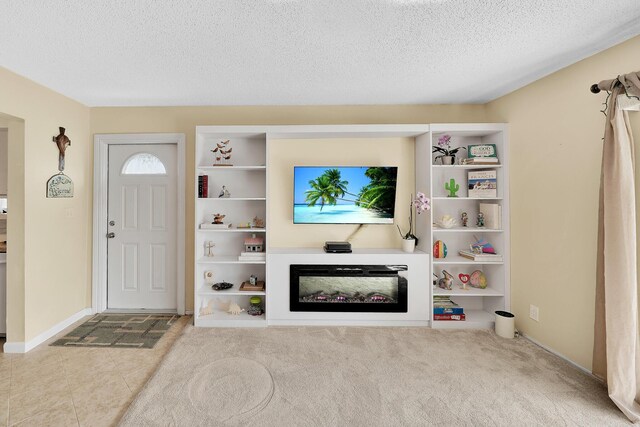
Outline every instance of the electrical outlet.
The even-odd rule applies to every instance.
[[[529,317],[535,321],[539,321],[539,309],[538,307],[534,305],[530,305],[530,312]]]

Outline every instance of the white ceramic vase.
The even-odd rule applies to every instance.
[[[402,242],[402,250],[407,253],[413,253],[415,248],[415,239],[403,239]]]

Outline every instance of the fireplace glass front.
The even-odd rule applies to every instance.
[[[337,312],[407,312],[407,265],[290,265],[290,311]]]

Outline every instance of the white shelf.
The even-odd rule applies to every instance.
[[[500,164],[495,164],[497,165],[433,165],[433,168],[438,169],[477,169],[500,168],[504,166]]]
[[[441,289],[436,286],[433,290],[433,296],[480,296],[484,297],[497,296],[504,296],[504,292],[488,287],[484,289],[473,288],[468,285],[466,291],[459,288],[458,284],[454,284],[452,290]]]
[[[217,229],[201,229],[199,227],[197,231],[201,232],[205,232],[228,233],[262,233],[266,232],[266,228],[243,228],[237,229],[239,228]]]
[[[224,170],[239,171],[266,171],[266,166],[198,166],[197,169],[203,171],[220,171]]]
[[[215,201],[266,201],[266,197],[254,197],[232,198],[234,197],[227,198],[223,198],[209,197],[207,198],[197,198],[196,200],[200,202],[217,200]]]
[[[211,327],[267,327],[266,316],[263,314],[259,316],[250,316],[246,311],[236,315],[224,312],[215,312],[211,315],[199,316],[196,319],[196,326]]]
[[[242,296],[260,295],[264,296],[267,293],[264,291],[240,291],[239,289],[240,285],[236,284],[231,288],[227,289],[218,291],[214,290],[209,286],[205,285],[198,290],[198,295],[205,296],[212,296],[219,297],[244,295]]]
[[[445,258],[433,258],[433,264],[436,265],[458,264],[462,265],[500,265],[504,264],[504,261],[474,261],[459,255],[450,254]]]
[[[479,329],[477,328],[487,329],[492,328],[495,321],[495,314],[480,310],[465,310],[466,317],[466,321],[456,321],[434,320],[432,323],[432,327],[438,329]]]
[[[212,257],[203,257],[198,260],[198,264],[265,264],[267,261],[239,261],[238,258],[239,255],[216,255]]]
[[[503,198],[501,197],[495,197],[493,198],[489,197],[485,198],[467,197],[442,197],[438,196],[440,197],[432,197],[432,200],[436,200],[437,201],[441,200],[454,201],[465,201],[474,200],[478,201],[487,200],[503,200]]]
[[[403,255],[407,256],[418,255],[423,255],[425,252],[419,250],[409,253],[404,252],[400,249],[392,248],[353,248],[353,253],[327,253],[321,248],[299,248],[269,248],[269,254],[295,254],[314,255],[318,254],[340,257],[346,257],[358,255]]]
[[[455,233],[463,233],[467,232],[480,233],[500,233],[504,231],[503,229],[493,229],[473,227],[453,227],[448,229],[440,228],[436,226],[433,226],[433,232],[436,233],[442,232]]]

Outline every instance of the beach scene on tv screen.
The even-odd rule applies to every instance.
[[[317,223],[338,224],[342,223],[367,224],[392,224],[394,216],[397,173],[397,167],[294,167],[294,223]]]

